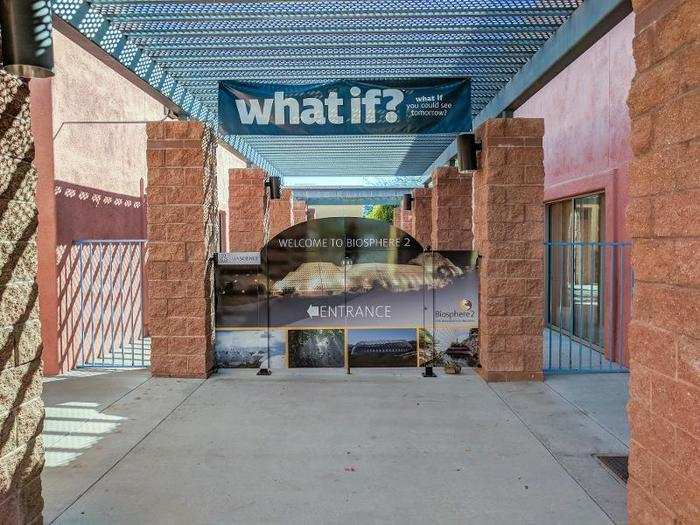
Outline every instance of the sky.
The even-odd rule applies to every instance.
[[[344,176],[328,177],[314,176],[316,177],[284,177],[283,182],[284,186],[334,186],[338,187],[355,186],[365,187],[380,186],[408,186],[421,187],[424,181],[424,177],[379,177],[369,181],[367,177]]]

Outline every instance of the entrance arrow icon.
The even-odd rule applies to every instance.
[[[319,316],[319,307],[311,304],[307,310],[307,312],[310,318],[317,317]]]

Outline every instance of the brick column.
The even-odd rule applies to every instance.
[[[698,167],[700,155],[700,93],[698,89],[700,16],[697,2],[676,0],[634,0],[636,31],[633,47],[637,70],[628,98],[631,121],[631,141],[634,155],[630,169],[629,193],[631,198],[627,212],[628,230],[633,240],[632,265],[635,278],[627,347],[630,365],[630,399],[628,406],[631,442],[629,463],[628,504],[629,521],[633,524],[700,523],[700,336],[700,182]]]
[[[43,506],[40,477],[44,456],[41,435],[44,410],[42,399],[41,332],[38,307],[37,260],[37,212],[36,195],[37,174],[34,164],[35,152],[30,120],[29,89],[24,82],[0,69],[0,123],[3,131],[0,135],[0,262],[2,279],[0,279],[0,523],[40,523]]]
[[[306,221],[306,214],[307,206],[305,201],[299,200],[293,200],[292,207],[292,220],[293,224],[298,224]]]
[[[472,250],[472,174],[460,174],[455,167],[439,167],[433,173],[433,178],[431,212],[431,245],[434,250]]]
[[[216,137],[200,122],[162,121],[147,124],[148,202],[147,219],[148,235],[146,268],[149,328],[151,339],[151,371],[154,376],[185,377],[208,377],[213,367],[213,255],[218,246],[216,172]]]
[[[265,171],[259,168],[242,168],[238,169],[231,169],[229,173],[229,251],[260,251],[264,243],[264,234],[263,227],[265,203],[265,191],[264,182],[267,176]]]
[[[270,231],[269,238],[272,238],[292,225],[292,199],[291,190],[287,189],[282,190],[280,199],[274,199],[269,201],[269,209]]]
[[[417,241],[424,247],[431,245],[432,241],[432,190],[429,188],[417,188],[413,190],[413,201],[411,221],[412,223],[412,234]]]
[[[399,206],[395,208],[393,212],[394,216],[394,224],[397,228],[402,229],[403,229],[403,210],[400,204]]]
[[[413,210],[402,210],[402,229],[411,235],[413,235]]]
[[[481,256],[480,281],[480,372],[487,381],[543,380],[542,365],[543,296],[544,282],[543,257],[543,190],[544,174],[542,141],[544,126],[542,119],[513,118],[509,119],[493,119],[484,123],[477,131],[483,146],[480,169],[474,175],[474,246]]]

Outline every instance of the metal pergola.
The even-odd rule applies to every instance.
[[[382,204],[399,205],[404,194],[411,192],[413,188],[409,186],[402,187],[388,186],[365,186],[359,187],[353,186],[339,187],[317,186],[300,186],[290,185],[294,199],[303,200],[309,205],[367,205]]]
[[[217,123],[217,82],[224,79],[295,84],[345,78],[368,79],[389,79],[468,76],[473,82],[472,106],[475,117],[487,106],[569,18],[584,0],[257,0],[221,2],[190,0],[53,0],[55,16],[85,36],[180,108],[186,117]],[[444,135],[430,135],[315,137],[222,137],[252,162],[281,177],[330,179],[344,176],[412,181],[417,185],[428,168],[442,155],[456,137]]]

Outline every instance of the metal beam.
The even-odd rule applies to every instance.
[[[205,30],[208,36],[229,36],[234,32],[240,35],[252,36],[257,35],[272,35],[276,38],[285,37],[302,37],[308,35],[351,35],[355,36],[377,34],[385,36],[389,34],[403,35],[408,34],[503,34],[554,33],[557,25],[551,24],[525,25],[511,24],[509,25],[477,26],[464,27],[456,25],[430,26],[411,25],[399,30],[390,28],[369,28],[365,27],[329,29],[323,28],[299,28],[298,30],[273,28],[265,29],[255,28],[245,29],[241,28],[211,29],[205,27],[188,29],[146,29],[132,30],[117,27],[122,33],[133,38],[151,37],[156,35],[167,36],[200,36]]]
[[[310,79],[325,79],[356,78],[347,74],[339,75],[337,70],[333,70],[319,75],[315,70],[311,75],[287,75],[283,78],[278,75],[268,77],[277,81],[281,84],[288,83],[296,83]],[[483,74],[477,71],[472,71],[469,76],[481,86],[487,86],[506,83],[510,78],[507,72],[498,73],[490,72]],[[200,75],[194,78],[189,78],[184,81],[187,86],[198,85],[213,85],[218,88],[218,82],[223,79],[220,75]],[[394,78],[396,77],[405,78],[406,71],[400,70],[393,72],[384,71],[382,78]],[[423,71],[422,77],[435,78],[443,78],[445,75],[441,72],[427,72]],[[245,78],[251,79],[254,78],[260,79],[265,77],[265,75],[249,75]],[[362,76],[367,79],[372,77]]]
[[[338,20],[377,19],[448,18],[506,18],[519,17],[560,18],[569,16],[571,9],[549,8],[542,8],[535,10],[522,9],[476,10],[465,9],[459,10],[433,10],[371,11],[339,12],[328,11],[320,12],[292,13],[277,12],[273,13],[247,13],[231,12],[225,13],[209,11],[195,12],[182,11],[175,13],[141,13],[109,14],[109,10],[99,9],[104,15],[117,22],[162,21],[167,22],[174,21],[181,22],[209,20],[214,21],[265,20],[278,19],[301,21],[310,19],[317,20],[327,19]]]
[[[290,188],[295,199],[302,200],[311,205],[334,204],[398,204],[405,193],[410,193],[414,187],[370,187],[372,186],[354,187],[300,186],[285,186],[285,188]]]
[[[605,34],[632,12],[631,0],[588,0],[583,3],[540,49],[479,113],[473,121],[474,129],[490,118],[505,114],[510,114],[588,49]],[[429,177],[434,169],[443,165],[458,152],[454,141],[433,163],[423,175]]]
[[[507,37],[495,37],[475,34],[475,38],[470,38],[435,40],[428,38],[410,38],[390,40],[369,38],[361,41],[356,41],[349,37],[344,40],[334,39],[326,41],[306,41],[299,39],[286,41],[263,39],[253,40],[249,38],[227,37],[210,37],[206,35],[201,35],[194,37],[186,35],[158,36],[148,36],[134,37],[134,41],[147,48],[148,52],[163,51],[223,50],[244,49],[248,50],[273,49],[336,49],[347,50],[349,45],[355,48],[378,47],[398,47],[403,49],[413,46],[438,47],[460,47],[465,46],[477,48],[484,47],[525,47],[538,49],[547,39],[551,32],[538,32],[532,35],[525,38],[512,39]],[[188,41],[181,43],[183,39]]]
[[[360,52],[324,55],[319,53],[308,54],[304,53],[265,55],[257,55],[253,53],[233,53],[223,54],[198,55],[186,54],[175,56],[160,57],[151,55],[151,58],[162,64],[175,63],[191,63],[229,61],[242,62],[250,61],[254,62],[275,61],[275,62],[301,60],[366,60],[368,52]],[[517,59],[511,62],[527,61],[533,53],[525,52],[492,51],[488,52],[463,52],[459,53],[431,51],[407,54],[401,50],[395,49],[400,52],[394,54],[385,52],[388,50],[377,50],[386,57],[393,59],[431,59],[438,58],[455,60],[479,59],[483,62],[492,59]]]
[[[506,64],[498,65],[492,64],[484,65],[470,64],[458,65],[436,64],[428,63],[418,67],[409,63],[396,66],[391,64],[378,64],[378,59],[370,64],[359,63],[347,65],[341,64],[337,67],[326,67],[310,69],[314,64],[268,66],[260,67],[216,67],[217,73],[240,72],[252,76],[252,72],[293,71],[308,71],[308,78],[318,78],[317,74],[334,74],[336,78],[347,77],[351,71],[353,76],[367,77],[365,72],[374,71],[379,71],[382,77],[392,71],[399,73],[406,73],[410,71],[425,71],[424,67],[438,68],[444,72],[450,71],[460,75],[473,76],[473,72],[469,71],[467,67],[474,66],[480,69],[494,72],[515,73],[520,70],[519,64]],[[178,72],[177,78],[183,78],[193,77],[201,78],[200,74],[211,72],[212,68],[167,68],[168,73]],[[218,79],[227,79],[227,75],[219,75]],[[437,73],[432,76],[444,76],[444,74]]]

